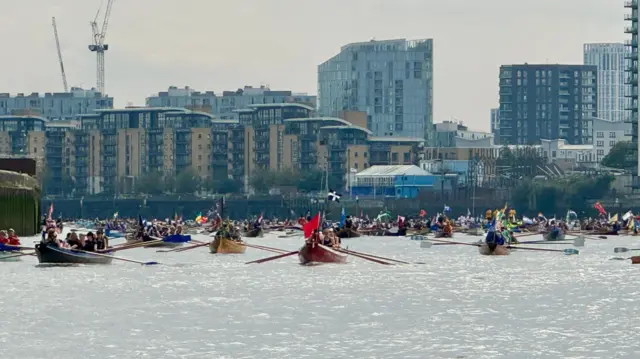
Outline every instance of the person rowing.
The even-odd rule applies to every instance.
[[[503,236],[499,231],[492,227],[491,227],[487,233],[487,234],[485,238],[485,242],[487,245],[491,253],[493,253],[497,247],[498,246],[502,246],[505,244],[505,240]]]

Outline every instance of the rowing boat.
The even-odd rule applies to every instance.
[[[12,246],[8,246],[4,244],[0,243],[0,261],[7,262],[21,261],[21,257],[15,257],[20,254],[20,248]]]
[[[510,251],[508,247],[503,245],[497,245],[495,248],[491,249],[487,243],[483,243],[478,246],[479,252],[480,254],[485,255],[509,255]]]
[[[160,248],[158,247],[167,248],[176,248],[181,246],[185,243],[191,241],[191,236],[189,235],[174,234],[162,238],[162,242],[155,243],[144,247],[151,248]],[[140,243],[145,241],[138,239],[127,239],[127,244],[135,244]],[[153,240],[158,240],[161,238],[149,237]]]
[[[210,252],[214,254],[244,254],[247,248],[242,241],[233,240],[228,238],[222,237],[216,237],[214,241],[209,244]]]
[[[245,237],[250,238],[263,237],[264,233],[262,228],[258,227],[248,231],[244,232],[242,236]]]
[[[80,252],[69,249],[61,248],[51,245],[36,244],[35,250],[39,263],[46,264],[110,264],[113,258],[106,256],[99,256],[84,252]]]
[[[349,228],[343,228],[336,232],[337,237],[342,238],[355,238],[360,237],[360,232],[359,234],[356,230]]]
[[[434,236],[436,238],[453,238],[453,233],[451,232],[448,233],[443,231],[437,231]]]
[[[543,238],[547,241],[561,241],[565,239],[565,233],[561,231],[549,231],[551,232],[544,233]]]
[[[484,229],[483,229],[479,227],[475,227],[473,228],[469,228],[465,230],[465,233],[469,235],[478,236],[483,236],[485,233]]]
[[[326,246],[313,242],[308,242],[299,250],[298,255],[301,264],[306,265],[316,263],[346,263],[347,259],[347,255],[336,251]]]

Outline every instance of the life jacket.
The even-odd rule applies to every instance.
[[[0,244],[9,244],[9,239],[5,237],[6,238],[0,238]]]
[[[13,236],[8,238],[8,243],[9,245],[13,245],[17,246],[21,244],[19,238],[17,236]]]

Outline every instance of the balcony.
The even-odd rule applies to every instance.
[[[637,48],[638,47],[637,40],[633,40],[633,39],[631,40],[625,40],[624,44],[626,45],[624,46],[629,46],[633,48]]]
[[[629,1],[625,1],[624,6],[626,8],[637,9],[638,7],[638,0],[631,0]]]
[[[628,34],[634,34],[638,32],[638,28],[634,26],[630,27],[625,27],[624,32]]]
[[[637,16],[634,16],[633,13],[631,14],[624,14],[624,20],[627,21],[638,21]]]

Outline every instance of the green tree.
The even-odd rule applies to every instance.
[[[162,194],[163,190],[162,174],[158,172],[151,172],[144,174],[138,178],[135,184],[135,193],[151,194],[149,195]]]
[[[61,194],[65,196],[71,196],[73,193],[75,185],[75,181],[74,180],[70,175],[65,172],[63,172],[61,178]]]
[[[193,193],[199,190],[201,182],[201,179],[197,173],[190,166],[177,175],[175,182],[175,191],[182,194]]]
[[[268,170],[259,170],[255,171],[249,179],[249,183],[256,193],[267,193],[276,183],[276,177],[274,172],[267,169]]]
[[[608,154],[602,159],[601,164],[604,166],[619,169],[625,169],[630,170],[637,165],[637,151],[634,150],[634,146],[632,142],[628,141],[622,141],[616,143],[614,147],[612,147]]]
[[[209,177],[203,185],[207,190],[211,192],[223,194],[234,193],[242,193],[244,189],[244,184],[240,181],[228,178],[220,179]]]
[[[299,174],[295,171],[288,168],[281,171],[273,173],[274,185],[279,186],[293,186],[297,187],[299,182],[300,178]]]
[[[298,190],[302,192],[310,192],[322,190],[321,185],[323,181],[324,173],[323,171],[316,169],[312,169],[314,170],[304,171],[301,175],[298,184]]]

